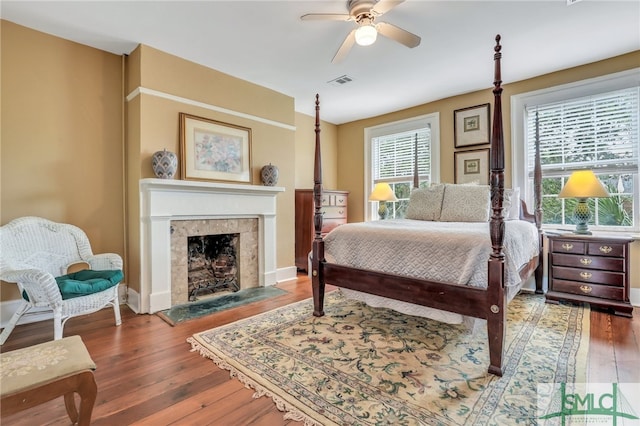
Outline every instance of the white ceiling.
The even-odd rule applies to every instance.
[[[640,1],[584,0],[568,6],[565,0],[535,1],[441,1],[407,0],[378,19],[395,25],[421,36],[421,46],[411,49],[383,37],[368,47],[355,46],[343,62],[332,65],[331,59],[355,23],[336,21],[301,21],[300,16],[306,13],[347,13],[347,2],[314,0],[284,1],[261,0],[255,1],[17,1],[1,0],[0,13],[5,20],[117,54],[128,54],[140,43],[294,97],[296,110],[313,116],[315,93],[321,94],[321,119],[339,124],[373,116],[492,86],[493,76],[493,46],[496,33],[502,34],[503,56],[503,82],[507,83],[607,58],[640,49]],[[338,87],[327,82],[346,74],[354,81]]]

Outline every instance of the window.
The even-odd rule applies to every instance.
[[[524,139],[526,148],[521,150],[525,160],[519,163],[514,157],[514,176],[519,175],[528,195],[527,199],[532,203],[536,116],[538,114],[542,173],[542,197],[543,223],[549,227],[573,229],[573,212],[577,199],[558,199],[559,192],[572,172],[579,169],[592,169],[612,196],[605,198],[587,200],[593,217],[588,224],[592,229],[630,231],[640,227],[638,167],[639,159],[639,104],[638,69],[630,73],[624,73],[590,82],[583,82],[571,87],[553,89],[532,95],[523,95],[525,101],[521,102],[522,136],[511,140]],[[516,172],[517,164],[524,165]]]
[[[421,187],[439,181],[439,146],[438,113],[417,118],[366,129],[365,136],[367,143],[367,173],[365,193],[369,195],[376,183],[385,182],[390,184],[398,200],[397,202],[388,202],[389,218],[403,218],[405,214],[413,184],[414,168],[417,143],[418,172]],[[377,217],[377,203],[365,201],[368,205],[365,209],[367,220]]]

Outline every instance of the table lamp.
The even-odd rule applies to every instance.
[[[387,205],[387,201],[398,201],[398,200],[389,184],[387,183],[377,183],[374,188],[369,197],[369,201],[379,201],[379,206],[378,213],[381,220],[386,219],[388,212]]]
[[[591,233],[588,229],[587,223],[591,218],[591,214],[587,202],[587,198],[604,198],[609,197],[609,193],[604,186],[591,170],[579,170],[573,172],[559,194],[558,198],[574,198],[578,199],[573,215],[576,226],[574,233],[579,234],[590,235]]]

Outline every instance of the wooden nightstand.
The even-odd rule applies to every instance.
[[[549,290],[546,295],[546,300],[553,303],[562,300],[577,302],[587,302],[594,306],[613,309],[616,314],[631,317],[633,308],[629,300],[629,245],[632,239],[628,238],[591,235],[563,234],[561,235],[548,235],[549,244],[548,257]]]

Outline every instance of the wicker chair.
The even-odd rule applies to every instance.
[[[122,259],[119,255],[111,253],[93,255],[87,235],[76,226],[54,222],[38,217],[23,217],[12,221],[0,228],[0,280],[11,283],[16,283],[22,295],[21,304],[0,335],[0,345],[4,344],[18,322],[23,315],[35,307],[41,314],[43,307],[53,310],[54,328],[54,341],[63,338],[63,326],[70,318],[95,312],[107,306],[113,306],[116,326],[121,324],[121,319],[118,296],[118,284],[122,277],[121,272],[123,264]],[[89,284],[77,281],[69,281],[83,285],[81,294],[68,294],[61,290],[62,286],[59,282],[72,266],[83,263],[92,269],[86,273],[104,273],[112,276],[114,282],[108,283],[101,282],[94,287],[95,279]],[[91,293],[97,287],[100,291]]]

